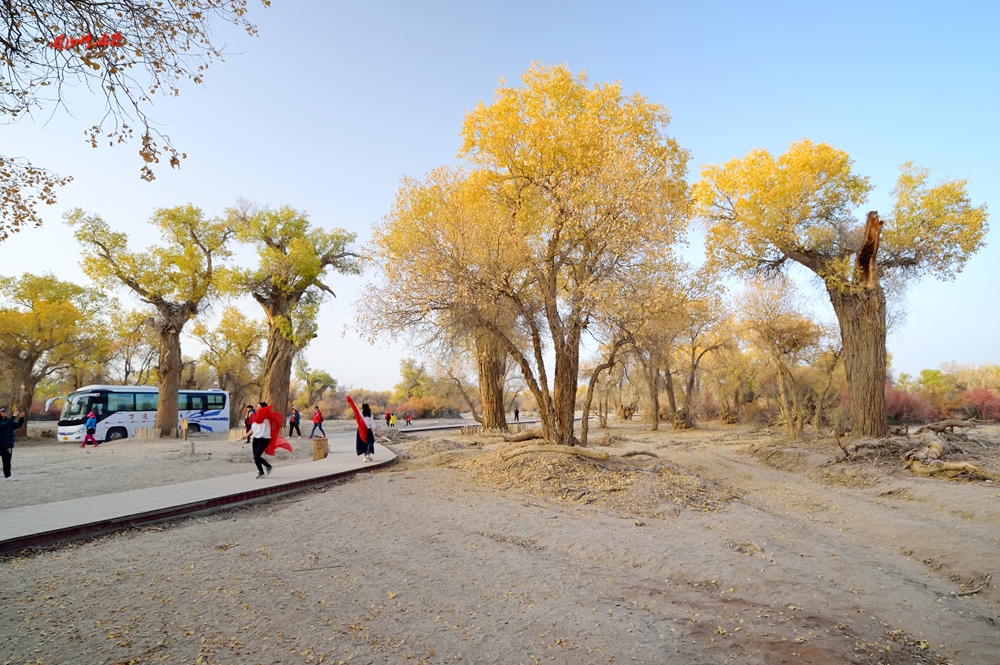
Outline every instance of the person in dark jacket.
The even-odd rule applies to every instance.
[[[300,427],[300,423],[301,415],[297,408],[293,407],[289,419],[289,437],[291,437],[294,431],[297,433],[299,438],[302,438]]]
[[[7,409],[0,407],[0,457],[2,457],[2,463],[4,478],[8,481],[16,481],[18,478],[11,476],[11,463],[12,455],[15,439],[14,432],[22,427],[24,423],[24,413],[19,409],[14,410],[14,418],[8,417]]]

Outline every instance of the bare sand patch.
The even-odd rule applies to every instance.
[[[1000,658],[1000,597],[994,584],[1000,541],[1000,489],[984,483],[954,482],[891,474],[864,486],[817,482],[819,445],[786,471],[750,451],[756,446],[789,447],[778,437],[746,428],[709,426],[692,432],[646,432],[637,424],[609,430],[618,439],[604,468],[564,455],[524,455],[500,463],[504,443],[453,434],[395,444],[405,458],[390,468],[283,500],[36,552],[0,562],[0,655],[9,663],[139,663],[164,662],[239,663],[627,663],[996,663]],[[638,449],[657,454],[623,456]]]

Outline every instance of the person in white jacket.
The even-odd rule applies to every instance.
[[[268,446],[271,438],[271,423],[267,418],[255,418],[251,428],[251,436],[253,456],[254,462],[259,472],[256,478],[261,479],[271,474],[273,468],[263,457],[264,452]],[[269,405],[265,402],[260,402],[258,412],[260,412]],[[256,422],[258,419],[262,422]]]

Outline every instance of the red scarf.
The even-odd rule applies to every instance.
[[[274,457],[277,448],[282,448],[292,452],[292,448],[289,442],[283,437],[279,436],[280,430],[283,424],[284,419],[282,415],[272,410],[271,406],[266,406],[257,410],[253,419],[254,423],[259,424],[267,420],[270,424],[271,435],[268,446],[263,453]]]
[[[346,400],[354,414],[356,419],[359,435],[363,441],[367,441],[367,434],[369,429],[357,407],[351,397],[347,395]]]

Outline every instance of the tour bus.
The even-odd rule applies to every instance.
[[[110,441],[133,437],[136,428],[154,427],[158,402],[158,388],[151,386],[132,386],[90,385],[73,392],[67,396],[52,398],[46,403],[46,408],[57,399],[66,399],[58,423],[57,436],[59,441],[82,443],[85,435],[85,423],[88,413],[93,412],[97,419],[95,438],[99,441]],[[229,393],[219,389],[204,390],[179,390],[178,428],[182,417],[187,419],[189,432],[226,432],[229,428]]]

